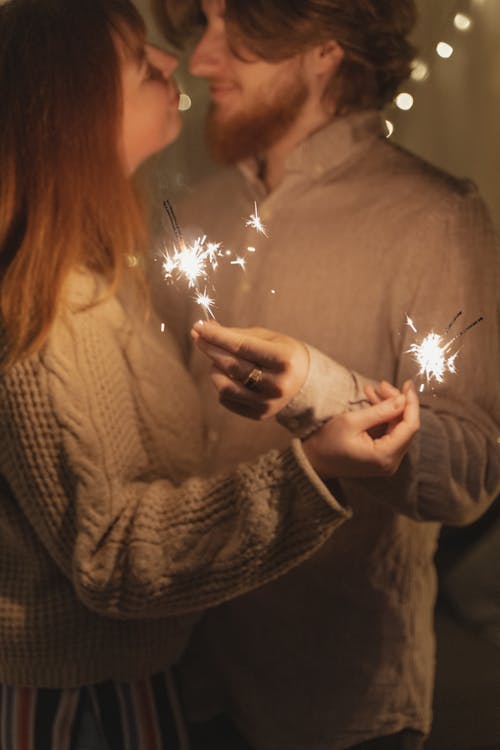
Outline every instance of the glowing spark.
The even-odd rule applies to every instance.
[[[407,318],[407,325],[412,328],[412,329],[416,334],[417,332],[417,330],[412,320],[408,315]]]
[[[442,384],[447,373],[456,374],[456,359],[460,350],[450,352],[456,341],[472,328],[482,321],[482,316],[468,326],[455,336],[450,339],[445,338],[456,321],[462,314],[461,310],[455,316],[445,330],[443,335],[438,334],[431,331],[421,342],[412,344],[406,353],[412,353],[419,367],[419,376],[425,376],[428,384],[433,380]],[[407,315],[407,325],[416,333],[418,332],[412,320]],[[420,393],[425,389],[423,383],[420,387]]]
[[[206,287],[203,293],[199,291],[196,294],[195,301],[204,309],[207,316],[207,318],[209,314],[214,320],[215,318],[211,308],[215,305],[215,300],[210,297],[207,292]]]
[[[166,329],[166,327],[165,323],[162,323],[161,326],[161,333],[164,333]]]
[[[444,381],[445,372],[456,373],[455,362],[458,352],[447,358],[447,352],[452,342],[443,342],[443,337],[438,334],[432,332],[424,338],[421,344],[414,344],[409,348],[408,352],[414,354],[416,360],[420,367],[419,375],[424,375],[429,383],[433,379],[440,383]]]
[[[216,243],[207,243],[206,236],[196,239],[192,245],[187,246],[183,243],[180,250],[175,246],[173,255],[167,252],[164,253],[164,259],[163,268],[165,272],[165,278],[170,279],[177,277],[184,277],[188,282],[190,288],[196,287],[199,279],[206,279],[210,269],[216,270],[220,254],[220,244]]]
[[[257,203],[255,201],[254,206],[255,212],[250,217],[244,226],[255,228],[254,229],[258,232],[262,234],[267,238],[268,236],[267,231],[260,218],[258,211]]]
[[[237,257],[236,260],[232,261],[231,260],[231,265],[238,265],[244,270],[246,266],[246,261],[245,259],[241,257]]]

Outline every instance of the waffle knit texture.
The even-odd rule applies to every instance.
[[[159,671],[177,660],[200,610],[219,604],[278,576],[316,550],[349,513],[336,502],[310,466],[298,442],[216,478],[203,478],[204,450],[198,397],[169,337],[161,335],[159,322],[147,326],[116,297],[105,296],[98,305],[89,304],[103,296],[99,280],[84,273],[72,276],[64,306],[42,351],[18,363],[0,378],[0,682],[12,685],[64,688],[112,679],[126,682]],[[128,307],[134,311],[137,304],[129,294]]]

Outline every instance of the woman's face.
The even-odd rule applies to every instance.
[[[151,45],[143,45],[131,54],[129,49],[122,57],[123,114],[121,147],[126,169],[129,174],[133,173],[145,159],[174,141],[181,131],[182,123],[178,107],[179,93],[172,75],[178,63],[175,57]]]

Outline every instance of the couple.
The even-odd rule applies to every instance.
[[[394,154],[395,185],[385,200],[378,172],[392,153],[374,134],[373,116],[349,115],[353,86],[340,86],[343,52],[355,68],[360,54],[328,38],[274,63],[253,51],[252,28],[259,18],[209,0],[202,7],[208,25],[192,60],[221,60],[230,80],[216,79],[210,131],[224,127],[224,109],[255,77],[277,74],[276,87],[294,80],[303,88],[291,114],[270,116],[283,126],[267,143],[256,143],[259,168],[251,183],[234,183],[235,214],[248,185],[268,198],[273,244],[282,231],[308,254],[307,270],[294,259],[279,292],[286,305],[286,285],[302,284],[290,323],[276,306],[276,327],[293,332],[294,338],[264,330],[229,329],[213,324],[196,325],[190,336],[214,364],[213,379],[225,405],[253,417],[277,415],[299,438],[276,436],[274,427],[237,420],[253,449],[247,461],[229,469],[239,450],[235,437],[221,433],[228,469],[206,472],[202,405],[173,338],[161,336],[158,321],[144,315],[147,285],[136,269],[125,270],[125,258],[148,248],[145,218],[131,175],[146,158],[174,140],[180,128],[172,57],[146,45],[142,21],[128,0],[8,0],[0,6],[1,188],[0,208],[2,352],[1,407],[0,725],[2,748],[176,748],[188,743],[170,666],[179,662],[201,612],[273,581],[310,556],[303,567],[237,603],[214,609],[202,622],[181,672],[187,700],[200,678],[189,679],[199,648],[221,690],[208,686],[209,697],[230,699],[227,705],[255,748],[346,747],[407,728],[426,731],[430,684],[432,552],[440,520],[464,522],[485,509],[498,481],[498,401],[491,368],[499,361],[495,322],[472,341],[460,378],[423,403],[421,440],[413,439],[420,417],[399,319],[403,306],[430,316],[425,259],[411,247],[412,227],[439,198],[442,204],[419,229],[419,252],[431,254],[435,266],[457,253],[446,306],[494,299],[495,257],[475,194],[432,174],[418,173],[411,185]],[[328,246],[336,256],[327,281],[325,227],[318,221],[331,202],[320,190],[330,181],[339,187],[340,208]],[[242,309],[236,323],[269,311],[255,286],[250,299],[233,289]],[[284,204],[308,212],[311,226],[303,237],[282,214]],[[398,259],[382,245],[382,223],[389,233],[405,227]],[[466,262],[467,227],[477,233],[477,254],[490,263]],[[214,220],[227,204],[208,185],[203,193]],[[366,163],[365,183],[373,204],[357,193],[355,166]],[[324,93],[332,75],[339,104],[336,117]],[[409,211],[396,221],[391,200],[406,197]],[[360,262],[368,226],[374,230],[370,253]],[[190,18],[178,18],[173,7],[170,27],[189,28]],[[283,265],[275,254],[268,272],[280,279]],[[338,252],[351,227],[349,258]],[[366,65],[375,88],[385,77]],[[437,245],[447,232],[456,234],[456,244]],[[310,343],[334,355],[350,369],[325,357]],[[372,406],[349,412],[350,404],[363,400]],[[330,117],[312,116],[321,101]],[[415,205],[410,187],[426,189]],[[220,460],[212,450],[207,458],[211,471]],[[401,393],[382,379],[404,382]],[[384,101],[396,83],[379,88]],[[364,355],[373,359],[373,370],[363,366]],[[260,122],[250,138],[266,130]]]

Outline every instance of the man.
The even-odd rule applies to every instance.
[[[396,475],[388,479],[340,481],[354,516],[315,557],[287,577],[205,615],[182,671],[192,717],[202,722],[224,709],[245,739],[205,740],[205,747],[249,747],[260,750],[420,749],[430,728],[434,661],[433,613],[436,585],[433,557],[441,524],[465,524],[479,518],[498,490],[500,472],[499,254],[489,219],[473,185],[450,178],[385,140],[379,110],[392,98],[408,71],[413,52],[406,39],[415,19],[413,0],[200,0],[167,0],[168,26],[180,35],[201,19],[205,26],[189,61],[192,73],[209,81],[212,102],[206,130],[214,157],[230,166],[194,189],[181,215],[185,233],[202,231],[237,254],[249,248],[246,272],[229,266],[216,272],[216,315],[224,324],[272,327],[307,341],[330,356],[332,366],[319,377],[322,409],[335,415],[359,400],[359,376],[398,383],[417,374],[418,366],[408,349],[432,329],[450,339],[482,314],[484,320],[461,339],[456,373],[426,384],[421,395],[422,432]],[[204,395],[213,444],[212,467],[228,466],[283,442],[285,432],[277,425],[246,423],[220,409],[204,363],[194,355],[190,361]],[[220,398],[252,416],[251,400],[225,385]],[[246,224],[255,200],[268,237]],[[448,332],[447,326],[459,311],[464,313]]]

